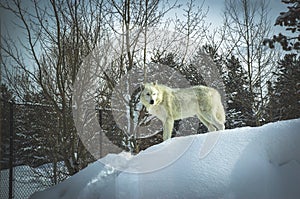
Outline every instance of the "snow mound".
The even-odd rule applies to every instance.
[[[289,198],[299,198],[300,194],[299,186],[300,182],[300,119],[267,124],[261,127],[247,127],[199,135],[175,138],[149,148],[134,157],[125,152],[116,155],[111,154],[92,164],[85,169],[61,183],[42,192],[38,192],[32,195],[30,199],[66,199],[131,198],[201,198],[224,198],[228,199],[241,198],[270,198],[274,199]],[[156,170],[137,174],[128,168],[148,167],[169,158],[174,150],[179,150],[188,143],[190,143],[182,155],[169,164]],[[220,135],[216,144],[206,156],[201,156],[201,149],[207,137],[213,135]],[[120,170],[110,166],[109,162],[118,162]]]

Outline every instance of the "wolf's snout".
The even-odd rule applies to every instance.
[[[152,98],[149,103],[152,105],[154,104],[154,100]]]

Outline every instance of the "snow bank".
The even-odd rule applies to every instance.
[[[69,199],[79,198],[83,199],[106,198],[187,198],[240,198],[300,198],[300,193],[300,119],[269,124],[255,128],[247,127],[206,134],[175,138],[152,147],[135,156],[131,156],[126,153],[116,155],[110,154],[100,161],[107,162],[106,166],[98,161],[60,184],[42,192],[35,193],[30,199],[64,198]],[[187,142],[191,144],[184,149],[184,153],[172,162],[159,169],[141,173],[133,171],[142,167],[149,168],[172,156],[173,152],[187,146]],[[220,135],[216,144],[206,157],[201,157],[201,150],[206,139],[212,136],[218,137]],[[118,162],[119,170],[110,166],[109,162]]]

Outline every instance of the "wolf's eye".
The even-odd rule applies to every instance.
[[[150,96],[150,93],[146,93],[147,96]]]
[[[156,93],[151,94],[154,95],[154,96],[158,94]]]

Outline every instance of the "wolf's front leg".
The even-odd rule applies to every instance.
[[[173,128],[174,124],[174,120],[171,118],[167,118],[165,122],[164,121],[163,130],[163,139],[164,141],[170,138],[171,138]]]

